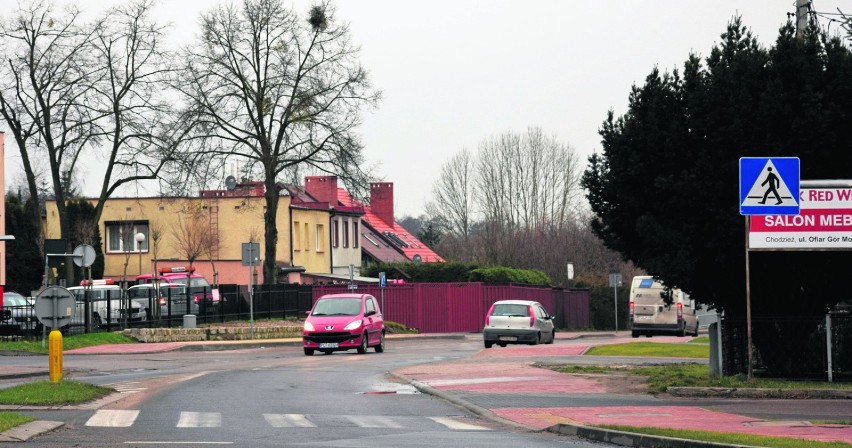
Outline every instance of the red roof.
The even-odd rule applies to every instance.
[[[396,236],[403,244],[397,243],[393,245],[409,260],[413,260],[417,254],[422,262],[441,262],[445,261],[430,248],[420,241],[403,227],[394,221],[392,225],[386,223],[372,212],[369,206],[364,206],[365,214],[362,218],[362,222],[365,223],[384,238],[393,241]],[[338,188],[337,198],[342,205],[349,206],[356,206],[362,204],[352,198],[346,190],[342,188]]]

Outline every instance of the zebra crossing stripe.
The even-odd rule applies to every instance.
[[[272,427],[281,428],[301,427],[303,428],[316,427],[316,425],[307,419],[304,415],[298,414],[263,414],[265,419]]]
[[[387,417],[379,416],[346,416],[346,418],[358,426],[365,428],[404,428],[402,426],[391,419]]]
[[[139,410],[97,410],[92,417],[91,416],[84,426],[99,427],[129,427],[133,425],[139,414]]]
[[[181,428],[215,427],[220,427],[222,422],[221,413],[215,412],[181,412],[179,420],[176,427]]]
[[[456,419],[449,417],[428,417],[432,420],[447,427],[447,428],[455,430],[478,431],[486,431],[491,430],[488,428],[460,421]]]

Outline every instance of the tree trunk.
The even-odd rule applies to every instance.
[[[263,266],[263,281],[265,285],[269,285],[276,284],[278,276],[276,261],[276,250],[278,238],[278,234],[276,220],[279,201],[279,189],[274,179],[267,176],[266,189],[265,187],[266,210],[264,214],[264,245],[265,243]]]

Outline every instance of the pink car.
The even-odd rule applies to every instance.
[[[303,332],[303,345],[305,355],[312,356],[316,350],[329,354],[335,351],[343,351],[355,348],[359,354],[364,354],[370,346],[378,353],[382,353],[384,349],[385,328],[381,312],[376,299],[372,295],[348,293],[327,295],[320,297],[305,320]]]

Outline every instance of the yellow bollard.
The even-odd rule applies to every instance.
[[[56,383],[62,379],[63,373],[63,339],[62,334],[59,330],[55,329],[49,333],[49,374],[51,382]]]

